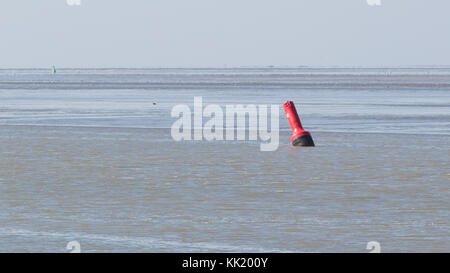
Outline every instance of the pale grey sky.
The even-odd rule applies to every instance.
[[[0,0],[0,67],[48,67],[54,64],[59,67],[185,67],[290,65],[392,66],[399,65],[450,65],[450,0],[382,0],[382,7],[371,7],[363,0],[82,0],[82,6],[68,6],[65,0]]]

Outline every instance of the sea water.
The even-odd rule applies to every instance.
[[[363,68],[275,68],[136,69],[60,69],[53,75],[46,69],[0,69],[0,252],[68,252],[66,246],[69,241],[79,241],[82,252],[222,252],[367,252],[366,245],[370,240],[379,242],[383,252],[447,252],[450,248],[450,186],[449,150],[450,142],[450,67]],[[170,116],[172,107],[179,104],[193,105],[194,96],[201,96],[204,104],[280,105],[280,146],[275,152],[260,152],[258,141],[174,141],[169,130],[176,119]],[[287,100],[294,100],[304,126],[312,135],[316,144],[315,148],[295,148],[289,143],[291,132],[281,106]]]

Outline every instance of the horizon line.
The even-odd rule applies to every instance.
[[[87,66],[83,67],[77,66],[63,66],[59,67],[55,64],[54,66],[60,69],[227,69],[250,68],[291,68],[337,68],[346,69],[351,68],[374,69],[397,69],[420,68],[450,68],[450,64],[446,65],[238,65],[234,66],[230,65],[214,66]],[[35,70],[42,69],[47,69],[52,68],[53,65],[50,65],[46,67],[41,66],[37,67],[22,67],[24,66],[16,67],[0,67],[0,70],[7,70],[14,69],[18,70],[25,69]]]

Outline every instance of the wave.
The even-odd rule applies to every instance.
[[[12,236],[35,237],[51,237],[64,239],[68,242],[74,240],[84,240],[100,242],[107,244],[121,245],[135,247],[137,246],[147,248],[149,252],[154,249],[167,248],[173,251],[187,251],[192,250],[196,251],[200,249],[206,251],[235,252],[288,252],[288,250],[272,249],[267,249],[258,247],[240,246],[235,246],[217,243],[209,242],[188,243],[184,242],[163,240],[150,237],[138,237],[122,236],[102,234],[74,233],[76,232],[67,233],[43,231],[35,231],[23,229],[7,228],[0,228],[0,236]]]

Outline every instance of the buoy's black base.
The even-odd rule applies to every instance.
[[[293,146],[315,146],[314,142],[311,136],[312,135],[304,135],[299,137],[292,142]]]

